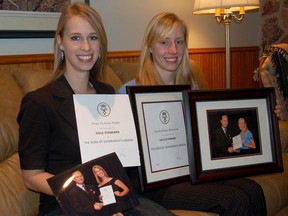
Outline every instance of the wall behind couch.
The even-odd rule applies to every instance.
[[[156,14],[163,11],[169,11],[174,12],[185,21],[189,29],[189,48],[204,48],[225,47],[225,29],[223,24],[217,24],[213,15],[193,15],[192,12],[193,1],[189,0],[183,0],[179,1],[171,0],[147,0],[143,1],[127,0],[90,0],[90,5],[98,11],[102,17],[107,32],[109,43],[109,51],[134,50],[139,50],[141,45],[143,35],[146,27],[150,19]],[[240,24],[232,23],[230,30],[230,39],[231,47],[235,47],[258,46],[260,42],[259,12],[247,13],[244,21]],[[49,38],[47,39],[0,39],[0,55],[28,54],[49,53],[53,53],[53,39]]]

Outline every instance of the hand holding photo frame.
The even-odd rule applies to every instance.
[[[185,104],[189,162],[190,166],[190,176],[193,184],[208,181],[228,178],[262,174],[272,172],[278,172],[283,171],[283,168],[279,132],[278,119],[274,111],[276,100],[273,88],[263,88],[259,89],[241,89],[194,91],[184,91],[183,96]],[[226,126],[229,132],[225,134],[222,126],[221,132],[216,130],[221,127],[220,121],[224,114],[226,117]],[[239,148],[233,148],[233,138],[236,139],[240,134],[242,146]],[[216,143],[220,136],[226,136],[226,140],[231,140],[231,143],[222,141],[222,150]],[[235,143],[240,141],[234,141]]]
[[[136,129],[139,145],[141,165],[139,169],[141,188],[142,192],[174,183],[185,180],[189,180],[189,169],[186,133],[184,117],[184,108],[182,95],[182,91],[185,90],[190,89],[190,85],[176,85],[174,86],[127,86],[127,91],[129,95],[135,122]]]

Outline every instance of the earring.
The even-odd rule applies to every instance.
[[[63,61],[65,56],[63,51],[61,51],[61,61]]]
[[[98,59],[102,58],[101,57],[101,54],[99,52]]]

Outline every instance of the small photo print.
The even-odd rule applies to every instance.
[[[262,146],[260,138],[260,134],[258,114],[258,110],[255,106],[255,108],[248,108],[216,110],[208,110],[207,113],[210,147],[212,159],[220,159],[230,157],[237,157],[242,156],[262,154]]]
[[[55,196],[65,215],[74,216],[110,216],[114,214],[120,213],[139,205],[138,199],[131,183],[116,153],[109,154],[77,166],[53,177],[47,180]]]

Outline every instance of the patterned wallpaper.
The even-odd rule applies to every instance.
[[[288,0],[260,0],[261,8],[260,6],[261,26],[261,49],[262,51],[265,47],[265,46],[274,44],[283,43],[288,43]]]

